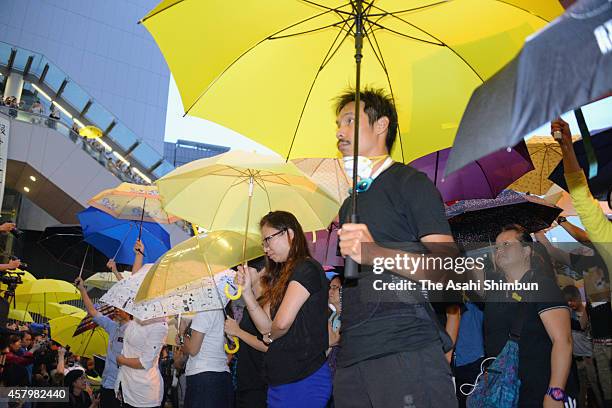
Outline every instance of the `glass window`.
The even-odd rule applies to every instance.
[[[88,94],[74,82],[68,82],[61,96],[65,100],[73,107],[80,112],[85,106],[89,99]]]
[[[145,169],[149,169],[161,159],[161,158],[157,151],[147,144],[142,141],[130,154],[130,156],[136,159]]]
[[[90,107],[84,116],[99,128],[104,131],[110,124],[113,120],[113,116],[103,107],[98,103],[94,102]]]
[[[41,76],[45,66],[49,62],[42,56],[38,55],[34,60],[31,67],[30,72],[39,78]]]
[[[7,66],[9,58],[11,53],[11,46],[5,43],[1,42],[0,43],[0,64]]]
[[[155,178],[160,178],[162,177],[174,169],[174,168],[168,161],[164,160],[152,173]]]
[[[55,66],[56,65],[49,64],[49,69],[44,79],[44,81],[53,91],[57,92],[63,82],[67,77],[65,73]]]
[[[109,134],[110,139],[112,140],[124,150],[127,150],[134,145],[137,141],[137,139],[133,132],[131,131],[121,123],[117,123],[113,128]]]
[[[28,59],[33,53],[27,50],[22,49],[18,49],[15,58],[13,65],[14,70],[22,71],[24,70]]]

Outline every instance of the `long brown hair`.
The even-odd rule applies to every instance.
[[[260,306],[270,302],[271,317],[274,317],[285,295],[291,275],[296,264],[310,256],[310,254],[305,236],[302,228],[295,216],[289,212],[283,211],[275,211],[269,213],[260,220],[260,228],[267,226],[279,230],[283,230],[287,231],[286,236],[290,243],[290,248],[286,262],[278,263],[265,256],[266,273],[261,277],[262,294],[259,300]],[[288,230],[292,230],[294,235],[292,240],[289,235]]]

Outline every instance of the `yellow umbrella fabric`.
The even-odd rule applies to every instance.
[[[291,160],[294,164],[314,181],[323,189],[327,191],[335,200],[341,203],[348,197],[351,184],[352,184],[344,170],[342,161],[334,158],[307,158],[305,159],[297,159]]]
[[[18,286],[15,292],[15,299],[16,303],[24,304],[54,302],[59,303],[64,301],[80,299],[80,294],[73,284],[61,280],[47,279],[39,279],[39,280],[28,282]]]
[[[114,284],[118,282],[116,276],[111,272],[99,272],[86,279],[84,282],[85,286],[89,288],[97,288],[103,290],[107,290],[111,288]],[[122,272],[122,277],[126,278],[132,275],[128,272]]]
[[[153,222],[168,224],[180,221],[178,217],[168,213],[162,208],[158,191],[155,186],[147,186],[128,183],[121,183],[118,187],[102,191],[89,200],[88,204],[119,219]],[[144,208],[144,218],[143,215],[143,206]]]
[[[73,354],[90,358],[94,355],[106,355],[106,350],[108,342],[108,334],[101,327],[97,327],[93,330],[89,330],[79,335],[73,337],[76,328],[87,314],[86,312],[81,312],[53,319],[49,321],[51,338],[63,346],[70,346],[71,350]]]
[[[206,235],[200,235],[193,237],[178,244],[160,258],[148,272],[141,285],[136,297],[136,301],[158,298],[173,290],[240,264],[244,261],[252,259],[263,255],[260,234],[251,234],[247,235],[245,259],[243,256],[244,234],[232,231],[213,231]]]
[[[77,307],[69,304],[62,304],[54,302],[38,303],[32,303],[28,304],[20,301],[16,303],[16,307],[27,311],[31,313],[35,313],[48,318],[51,319],[75,313],[82,313],[84,310]]]
[[[355,84],[352,2],[336,0],[303,1],[293,0],[228,0],[222,1],[164,0],[142,20],[157,43],[176,81],[187,114],[207,119],[232,129],[274,150],[287,159],[314,157],[336,157],[333,99],[350,85]],[[383,88],[393,95],[398,109],[401,143],[397,143],[393,155],[395,160],[406,162],[450,146],[456,134],[457,127],[472,91],[514,57],[526,38],[563,12],[558,0],[512,0],[500,1],[478,0],[435,1],[425,0],[381,0],[363,2],[365,11],[362,72],[361,86]]]
[[[295,215],[305,231],[312,231],[326,228],[337,213],[340,203],[319,187],[293,164],[276,157],[238,151],[231,151],[217,156],[191,162],[178,168],[156,181],[164,207],[167,211],[208,230],[230,230],[242,232],[259,233],[259,219],[270,211],[279,210],[289,211]]]
[[[550,136],[532,136],[526,143],[534,168],[535,169],[525,174],[508,187],[509,189],[535,195],[545,195],[553,185],[553,182],[548,179],[548,177],[562,159],[562,153],[559,144]],[[572,138],[578,140],[577,135]]]
[[[95,139],[100,138],[103,136],[103,131],[97,127],[95,126],[86,126],[79,129],[79,135],[85,138],[91,139]]]
[[[29,323],[34,322],[34,321],[31,315],[28,311],[17,309],[12,309],[12,307],[9,311],[8,315],[8,319],[24,322]]]

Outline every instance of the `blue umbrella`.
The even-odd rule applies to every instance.
[[[114,259],[117,263],[132,264],[134,259],[133,247],[139,236],[145,247],[144,263],[153,263],[171,247],[169,233],[157,223],[118,219],[92,206],[82,211],[78,215],[86,241],[110,258]]]

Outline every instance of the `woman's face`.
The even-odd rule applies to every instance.
[[[76,379],[73,384],[73,388],[76,389],[81,390],[81,391],[86,389],[86,379],[84,373],[83,375]]]
[[[262,244],[264,251],[268,257],[278,264],[286,261],[289,254],[291,241],[293,237],[293,232],[291,229],[285,230],[279,230],[268,225],[264,225],[261,230],[262,238]]]
[[[530,248],[523,246],[519,240],[517,231],[509,230],[501,233],[496,237],[495,256],[495,262],[497,266],[503,270],[509,270],[515,267],[529,262]]]
[[[329,303],[336,305],[339,305],[340,301],[340,292],[341,286],[340,279],[336,277],[330,281],[330,284],[328,294],[328,299]]]

